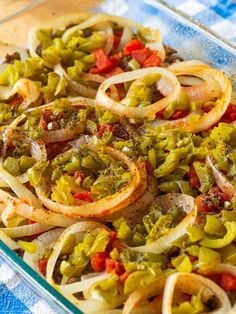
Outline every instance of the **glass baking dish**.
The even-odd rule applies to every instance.
[[[223,38],[221,38],[208,29],[182,13],[178,12],[168,4],[161,0],[136,0],[134,6],[134,1],[130,0],[111,0],[103,1],[95,0],[83,1],[69,0],[67,1],[55,0],[45,1],[36,7],[32,7],[18,16],[4,24],[0,25],[0,40],[4,40],[10,43],[20,44],[24,45],[27,31],[31,26],[55,15],[57,16],[66,13],[77,12],[83,10],[92,9],[97,12],[105,12],[125,16],[137,21],[147,26],[159,29],[162,33],[164,42],[169,45],[178,50],[179,55],[185,59],[199,59],[225,72],[231,80],[235,90],[236,88],[236,46]],[[53,310],[57,313],[81,313],[80,311],[33,270],[19,257],[5,245],[0,240],[0,256],[14,269],[18,272],[41,298],[53,305]],[[11,28],[15,25],[27,25],[26,29],[23,28],[19,34],[11,34]],[[6,28],[10,27],[6,35]],[[47,12],[43,15],[42,16],[42,12]]]

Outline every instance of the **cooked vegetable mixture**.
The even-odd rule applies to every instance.
[[[172,48],[163,45],[159,32],[142,26],[127,19],[103,14],[89,14],[85,13],[61,17],[30,30],[28,45],[29,52],[22,49],[6,56],[0,76],[0,157],[0,240],[14,250],[35,270],[83,312],[91,314],[128,314],[151,313],[169,314],[236,313],[236,105],[232,99],[231,83],[224,73],[198,61],[183,61]]]

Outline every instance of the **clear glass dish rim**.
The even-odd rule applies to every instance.
[[[224,37],[219,35],[208,27],[187,14],[171,5],[165,1],[163,0],[144,0],[144,2],[158,8],[162,9],[163,11],[177,19],[184,24],[189,24],[191,28],[193,28],[207,37],[211,40],[213,40],[221,46],[232,53],[236,56],[236,43],[233,42]]]
[[[0,240],[0,252],[3,257],[9,262],[7,263],[12,263],[14,267],[30,284],[35,286],[39,289],[41,288],[59,307],[67,313],[83,314],[80,310],[67,299],[52,286],[29,266],[13,251],[9,248]],[[230,52],[236,56],[236,44],[217,34],[204,25],[194,19],[183,12],[173,7],[173,6],[162,0],[143,0],[148,4],[150,4],[160,9],[181,22],[186,25],[196,30],[201,33],[209,39],[217,43]],[[44,0],[35,1],[39,3]]]

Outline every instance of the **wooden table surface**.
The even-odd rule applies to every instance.
[[[27,34],[31,27],[40,23],[48,20],[54,17],[69,13],[73,13],[85,11],[95,7],[103,2],[101,0],[45,0],[43,3],[32,9],[14,18],[7,22],[0,24],[0,40],[4,42],[11,43],[21,46],[26,46],[27,38]],[[0,18],[5,16],[19,8],[19,7],[29,3],[29,0],[5,0],[0,2]]]

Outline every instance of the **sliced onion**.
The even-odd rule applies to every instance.
[[[215,180],[217,185],[230,199],[234,196],[235,192],[235,190],[233,186],[224,176],[216,167],[213,163],[209,155],[206,158],[206,164],[211,168],[213,176]]]
[[[201,274],[207,275],[209,273],[229,273],[233,275],[234,276],[236,276],[236,266],[230,265],[231,264],[219,263],[221,264],[217,264],[213,266],[214,267],[208,269],[204,271],[201,271]],[[200,273],[200,270],[199,271]]]
[[[181,85],[190,86],[194,86],[199,85],[204,82],[203,80],[197,77],[191,76],[178,76],[178,79]]]
[[[20,217],[20,216],[16,214],[15,210],[15,206],[14,206],[13,202],[9,202],[5,207],[1,215],[1,219],[5,227],[8,227],[11,220],[17,216],[19,216],[18,219],[19,219],[19,223],[24,221],[25,219],[24,217]]]
[[[88,144],[92,143],[92,137],[88,135],[83,135],[85,134],[81,135],[80,135],[78,139],[68,142],[70,143],[68,144],[77,149],[79,149],[81,145]]]
[[[132,40],[133,34],[131,28],[129,26],[125,26],[123,29],[122,35],[120,39],[120,42],[116,50],[116,54],[117,53],[123,50],[126,44],[130,42]]]
[[[150,48],[152,50],[157,50],[162,61],[164,62],[166,57],[166,54],[165,49],[161,38],[160,36],[160,40],[158,42],[154,42],[148,43],[147,42],[146,47]]]
[[[189,66],[185,63],[179,63],[177,66],[168,68],[177,76],[182,75],[192,75],[198,77],[202,79],[210,84],[211,88],[215,88],[216,84],[220,86],[220,90],[223,96],[220,96],[218,101],[211,111],[201,116],[196,122],[189,120],[181,127],[191,132],[195,133],[209,129],[211,127],[218,122],[225,112],[231,99],[232,86],[228,78],[220,71],[207,66],[201,65],[189,65]],[[213,87],[213,80],[215,81],[215,85]],[[178,126],[177,122],[175,126]]]
[[[109,22],[113,22],[123,27],[128,26],[132,28],[136,28],[138,30],[143,30],[144,28],[142,25],[129,19],[122,17],[114,16],[106,14],[104,14],[98,13],[100,14],[95,14],[91,15],[89,19],[87,19],[83,22],[70,28],[63,34],[62,39],[65,43],[68,40],[69,36],[70,36],[77,31],[80,30],[92,27],[97,24],[102,23]]]
[[[161,294],[164,288],[165,284],[165,280],[164,276],[158,279],[157,282],[154,283],[149,286],[145,286],[145,288],[141,289],[138,288],[131,293],[124,305],[123,309],[122,314],[127,314],[136,313],[136,311],[134,311],[139,309],[139,302],[140,302],[149,298],[150,297]],[[148,305],[143,307],[143,313],[152,313],[151,309],[152,305],[151,303]],[[161,310],[154,306],[154,310],[155,310],[153,314],[161,314]],[[140,310],[140,314],[142,313]]]
[[[23,114],[19,116],[10,123],[4,131],[2,135],[3,140],[4,144],[5,144],[9,143],[12,139],[14,132],[19,123],[23,121],[26,117],[26,116],[27,115]]]
[[[9,247],[10,249],[15,250],[20,249],[19,245],[7,235],[0,229],[0,241],[1,241]]]
[[[47,231],[53,228],[53,226],[51,226],[43,224],[36,223],[34,224],[30,224],[16,227],[6,228],[0,228],[5,234],[12,238],[16,238],[21,237],[33,235],[43,232]]]
[[[143,195],[139,198],[137,198],[135,202],[124,208],[119,211],[107,216],[102,217],[100,220],[103,222],[108,222],[108,221],[112,222],[121,217],[124,217],[129,220],[131,224],[139,223],[141,218],[142,219],[144,213],[154,200],[157,192],[157,184],[156,180],[152,177],[148,178],[147,186],[142,184],[141,183],[142,189],[141,193],[143,193]]]
[[[134,196],[139,198],[141,195],[137,195],[133,194],[141,184],[145,184],[145,179],[140,173],[139,167],[128,157],[126,155],[115,149],[110,147],[104,147],[104,152],[110,155],[114,158],[123,162],[127,165],[132,176],[127,185],[126,185],[119,191],[112,195],[103,198],[95,202],[81,205],[82,206],[70,206],[59,204],[46,197],[44,191],[46,190],[42,184],[36,188],[36,192],[39,198],[44,205],[52,211],[64,214],[68,216],[75,217],[99,217],[110,214],[116,211],[129,205],[135,200]],[[142,173],[146,173],[144,168],[142,165]],[[91,144],[88,148],[92,149]]]
[[[100,86],[97,93],[96,100],[97,104],[102,107],[115,113],[120,116],[124,116],[130,118],[143,118],[147,117],[153,119],[156,113],[161,110],[165,108],[169,103],[175,100],[179,97],[180,91],[180,85],[177,79],[170,71],[163,68],[153,67],[149,67],[151,68],[140,69],[133,71],[116,75],[104,81]],[[112,85],[126,82],[141,78],[142,77],[150,75],[151,74],[159,74],[163,76],[170,83],[172,87],[171,92],[168,96],[156,102],[151,105],[144,107],[128,107],[109,97],[106,93],[107,89]]]
[[[60,291],[66,294],[73,294],[78,292],[82,292],[87,290],[95,283],[101,281],[110,277],[112,275],[107,273],[103,273],[96,276],[94,276],[88,279],[81,280],[81,281],[69,284],[58,285],[57,287],[59,291]]]
[[[56,242],[64,230],[65,229],[60,228],[56,228],[56,229],[51,230],[44,233],[40,235],[34,240],[32,242],[36,244],[38,248],[38,250],[34,253],[33,254],[25,251],[23,256],[23,260],[33,269],[39,274],[42,276],[41,272],[40,272],[38,264],[39,260],[43,257],[44,254],[46,249]]]
[[[101,76],[103,75],[88,73],[82,73],[81,72],[80,77],[88,81],[99,83],[102,83],[105,79],[105,77]]]
[[[85,124],[83,123],[85,122],[80,122],[72,129],[66,128],[62,129],[49,131],[45,131],[43,136],[42,139],[45,143],[49,143],[66,141],[71,140],[84,131]]]
[[[104,49],[105,54],[108,55],[109,55],[113,47],[114,41],[114,37],[113,30],[110,24],[108,23],[102,23],[103,27],[105,27],[106,39],[106,43]]]
[[[96,90],[94,88],[84,85],[73,80],[67,73],[60,64],[57,64],[54,68],[54,72],[56,73],[61,77],[65,78],[70,89],[82,96],[90,98],[95,98],[96,94]]]
[[[18,94],[22,96],[23,100],[23,101],[20,105],[21,110],[26,110],[29,106],[30,105],[36,101],[40,95],[40,91],[38,86],[32,81],[28,79],[22,78],[21,77],[14,85],[12,89],[8,90],[7,91],[7,88],[5,93],[4,94],[2,90],[1,97],[1,99],[8,99],[12,96],[18,93]]]
[[[17,178],[13,176],[8,172],[4,169],[2,165],[0,165],[0,177],[3,181],[7,183],[8,185],[20,199],[25,200],[26,200],[33,206],[38,207],[42,207],[39,201],[32,192],[23,185]]]
[[[88,314],[97,314],[97,313],[101,314],[105,314],[109,313],[112,308],[113,308],[111,304],[103,301],[93,300],[80,300],[75,297],[72,295],[65,295],[67,294],[63,295],[72,303],[80,309],[83,313]]]
[[[65,30],[68,26],[80,23],[88,18],[91,15],[88,13],[79,13],[81,14],[75,13],[77,14],[70,14],[58,17],[53,19],[48,22],[38,25],[31,29],[28,36],[28,46],[31,57],[39,57],[39,56],[36,51],[38,46],[40,43],[37,37],[37,31],[41,29],[46,29],[50,28],[62,30]]]
[[[220,303],[220,308],[208,313],[221,314],[226,313],[231,310],[231,305],[227,295],[225,291],[212,281],[202,276],[191,273],[174,273],[168,277],[166,283],[163,296],[162,311],[163,314],[173,314],[172,307],[172,303],[174,298],[174,294],[175,290],[179,290],[185,293],[190,294],[197,295],[200,291],[202,294],[202,298],[206,300],[212,297],[216,297]]]
[[[5,43],[1,41],[0,42],[0,58],[4,57],[8,54],[13,54],[17,52],[18,53],[19,53],[21,62],[22,61],[25,61],[29,56],[29,55],[26,49],[23,48],[12,44]],[[8,64],[7,65],[8,67]]]
[[[96,222],[90,221],[83,221],[85,222],[80,222],[73,225],[66,229],[62,234],[55,244],[53,248],[53,250],[52,254],[51,254],[47,264],[46,276],[47,280],[49,283],[54,285],[53,274],[55,265],[58,258],[65,242],[69,235],[77,233],[82,233],[82,234],[89,230],[91,230],[102,226],[102,225]]]
[[[31,156],[35,158],[37,162],[46,161],[47,159],[47,151],[44,143],[41,139],[33,140],[29,137],[25,140],[30,144],[30,148]]]
[[[173,228],[167,233],[155,241],[149,244],[141,246],[136,247],[132,247],[131,249],[138,252],[144,253],[148,252],[149,253],[160,254],[172,247],[172,243],[182,236],[186,234],[187,228],[194,223],[197,213],[197,209],[194,203],[194,198],[188,195],[184,194],[174,193],[170,193],[156,198],[156,204],[165,210],[167,210],[175,206],[181,207],[185,211],[187,215],[177,226]]]
[[[80,220],[79,219],[68,217],[64,215],[52,212],[43,208],[36,208],[24,203],[20,202],[16,203],[15,212],[24,217],[42,224],[52,225],[53,226],[68,227],[75,223],[76,223]]]

